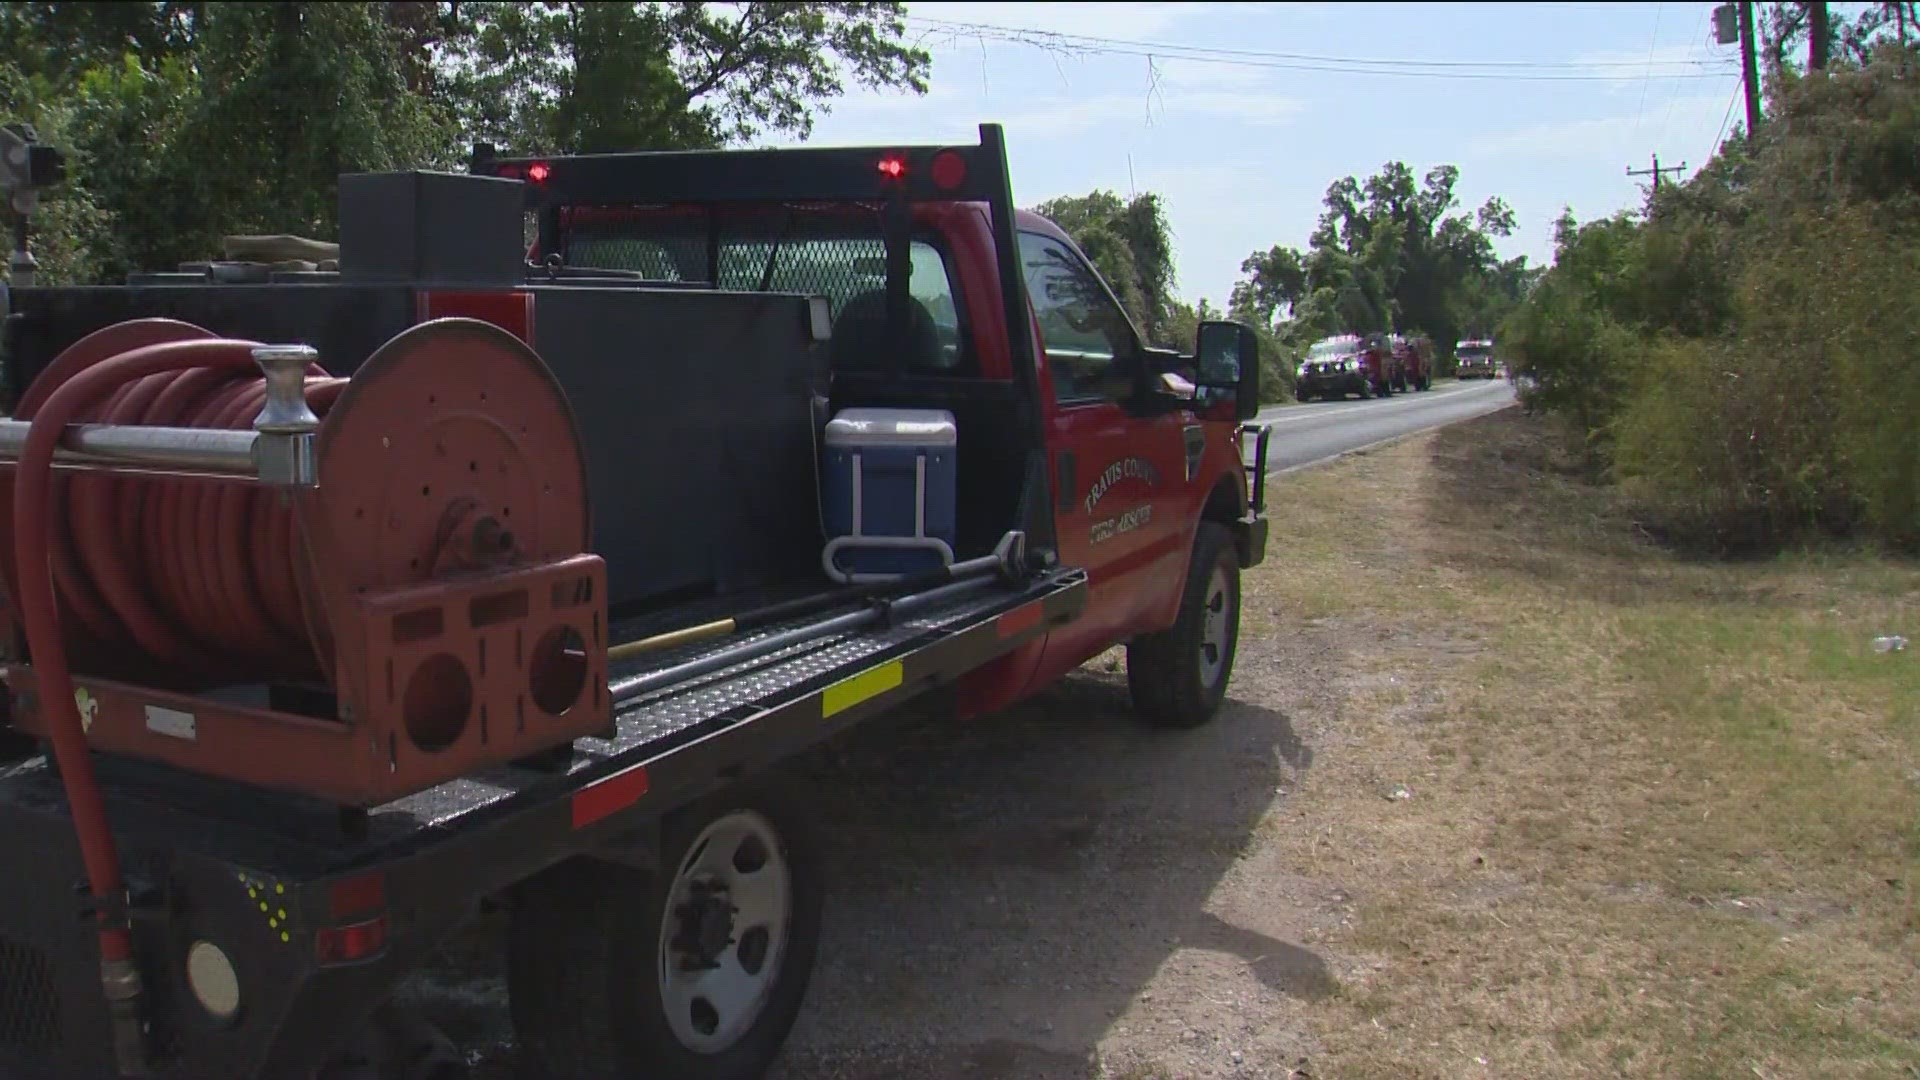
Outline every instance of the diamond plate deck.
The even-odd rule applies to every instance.
[[[908,652],[1064,587],[1056,579],[1025,588],[965,597],[884,628],[871,628],[797,646],[651,693],[619,711],[614,739],[578,739],[566,771],[506,767],[451,782],[369,811],[363,838],[349,839],[340,830],[338,809],[315,800],[201,778],[143,762],[101,759],[98,766],[117,833],[131,849],[186,851],[293,877],[318,877],[337,868],[398,857],[515,809],[566,796],[592,776],[652,758],[760,711],[811,693],[869,664]],[[42,758],[0,768],[0,803],[65,816],[63,791]],[[681,648],[612,667],[614,679],[691,660],[827,617],[830,613],[720,640]]]

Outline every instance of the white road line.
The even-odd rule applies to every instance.
[[[1437,400],[1478,389],[1478,386],[1468,386],[1463,384],[1450,388],[1440,389],[1416,398],[1404,399],[1400,397],[1383,401],[1375,400],[1349,403],[1337,408],[1313,408],[1285,407],[1278,409],[1272,419],[1262,417],[1258,422],[1270,425],[1290,423],[1316,418],[1336,416],[1365,411],[1393,411],[1390,407],[1397,403],[1408,405]]]

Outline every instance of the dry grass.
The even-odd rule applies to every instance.
[[[1303,1005],[1323,1044],[1319,1076],[1920,1076],[1920,668],[1920,650],[1876,656],[1869,640],[1896,631],[1920,640],[1920,570],[1861,551],[1804,552],[1741,565],[1688,562],[1642,539],[1609,494],[1559,466],[1548,430],[1512,410],[1287,480],[1268,565],[1248,578],[1248,612],[1358,626],[1379,643],[1346,673],[1337,742],[1263,832],[1296,867],[1353,895],[1356,918],[1316,947],[1346,956],[1355,971],[1331,997]]]

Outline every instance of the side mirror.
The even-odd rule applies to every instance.
[[[1259,410],[1259,341],[1253,329],[1235,321],[1203,321],[1197,329],[1195,353],[1197,384],[1201,391],[1229,391],[1234,396],[1236,419],[1252,420]]]

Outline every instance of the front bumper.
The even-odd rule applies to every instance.
[[[1297,394],[1304,395],[1331,393],[1358,393],[1371,382],[1368,372],[1363,369],[1358,371],[1305,375],[1301,375],[1296,382]]]

